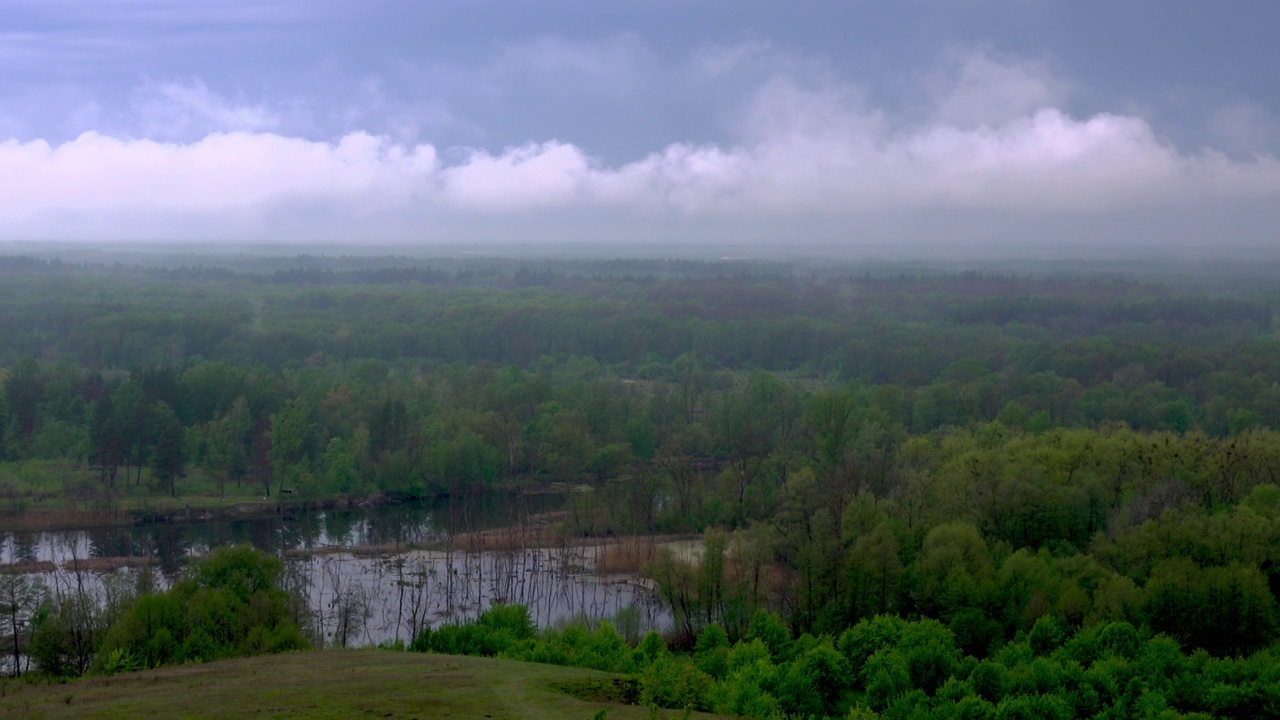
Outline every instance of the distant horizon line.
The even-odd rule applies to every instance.
[[[156,253],[217,257],[235,254],[268,257],[302,254],[372,256],[388,253],[418,258],[473,258],[640,259],[678,258],[728,262],[830,260],[901,263],[920,262],[1113,261],[1215,261],[1280,260],[1280,247],[1251,245],[1148,244],[1144,243],[1086,246],[1046,243],[1032,246],[1004,241],[957,244],[953,242],[871,243],[848,244],[832,242],[737,242],[713,239],[698,243],[664,240],[641,243],[575,241],[473,241],[467,242],[320,240],[159,240],[24,239],[0,241],[0,252],[40,250],[117,253]]]

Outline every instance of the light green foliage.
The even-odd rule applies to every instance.
[[[865,681],[867,703],[874,709],[882,711],[889,707],[893,702],[911,690],[911,683],[907,659],[898,650],[881,650],[870,657],[862,670]]]
[[[270,449],[268,455],[273,478],[276,482],[277,493],[284,488],[295,489],[305,471],[296,464],[312,430],[310,419],[311,407],[305,402],[299,399],[288,401],[280,411],[272,415],[268,436],[270,440]]]
[[[761,610],[754,615],[746,636],[746,640],[760,640],[768,649],[771,656],[775,661],[789,658],[792,641],[790,631],[776,614]]]
[[[123,658],[147,668],[169,664],[280,652],[306,648],[307,643],[294,623],[286,594],[278,588],[283,565],[277,560],[243,545],[216,550],[167,592],[140,596],[109,629],[98,652],[97,669],[104,672],[111,667],[120,667]]]
[[[881,521],[868,533],[857,538],[849,554],[849,581],[852,587],[852,602],[855,616],[866,617],[894,611],[897,602],[898,588],[903,569],[899,554],[899,544],[887,522]]]
[[[931,694],[956,670],[960,660],[960,651],[956,644],[954,632],[937,621],[927,619],[907,624],[897,646],[906,658],[908,672],[913,686]]]
[[[791,665],[779,694],[785,707],[789,707],[796,714],[834,715],[841,695],[852,685],[852,671],[849,661],[832,647],[831,640],[827,638],[800,654]]]
[[[864,687],[869,678],[866,667],[871,657],[883,650],[897,646],[906,626],[906,622],[894,616],[881,615],[861,622],[842,633],[835,645],[850,663],[855,679],[859,686]]]
[[[360,473],[355,455],[350,450],[347,443],[340,438],[334,437],[329,440],[321,462],[322,472],[322,492],[329,494],[344,494],[371,490],[371,485]]]
[[[726,632],[718,625],[712,624],[705,627],[699,635],[696,645],[694,656],[694,661],[698,668],[716,680],[722,680],[728,672],[729,668],[730,644]]]
[[[690,663],[674,659],[669,655],[663,655],[644,666],[639,675],[641,688],[640,703],[645,704],[655,704],[663,707],[678,708],[692,708],[698,710],[710,710],[709,693],[713,679]]]
[[[452,654],[485,656],[516,655],[527,652],[535,636],[535,630],[526,607],[519,605],[506,605],[498,604],[487,609],[473,622],[446,625],[437,629],[426,627],[415,637],[411,645],[412,650],[423,652],[429,651]],[[600,643],[591,643],[584,637],[570,639],[583,654],[590,656]],[[609,625],[602,633],[605,637],[616,636]],[[585,663],[573,663],[589,666]]]
[[[638,661],[645,663],[652,663],[668,654],[668,650],[665,642],[659,633],[651,629],[644,637],[636,648],[636,657]]]

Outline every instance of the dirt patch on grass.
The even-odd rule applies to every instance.
[[[549,687],[554,690],[584,701],[614,703],[633,705],[638,702],[641,690],[639,681],[634,678],[603,678],[550,683]]]

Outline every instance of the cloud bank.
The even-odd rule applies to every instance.
[[[359,234],[364,222],[370,236],[416,240],[432,217],[466,218],[475,237],[483,237],[486,224],[508,224],[521,215],[590,216],[597,227],[612,216],[698,224],[729,218],[739,221],[848,223],[893,214],[956,212],[1051,218],[1205,206],[1274,200],[1280,195],[1280,161],[1273,155],[1231,156],[1212,149],[1178,150],[1136,114],[1101,113],[1077,117],[1065,110],[1068,89],[1038,65],[1003,62],[975,52],[929,80],[933,111],[915,122],[868,105],[857,89],[827,80],[815,83],[778,73],[761,84],[743,105],[734,135],[727,143],[673,143],[628,162],[607,164],[572,142],[550,139],[498,150],[443,148],[355,130],[331,142],[289,136],[266,107],[238,104],[217,96],[201,84],[156,83],[146,86],[140,103],[152,122],[215,128],[198,141],[164,141],[160,128],[143,139],[88,132],[64,143],[8,140],[0,146],[0,234],[12,239],[79,236],[97,231],[109,237],[271,237],[331,239],[325,225],[299,215],[320,208],[341,232]],[[729,52],[719,59],[718,73],[734,59]]]

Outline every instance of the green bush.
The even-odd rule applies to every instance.
[[[721,680],[728,674],[730,648],[727,633],[718,625],[713,624],[705,627],[699,636],[695,648],[694,661],[698,668],[717,680]]]
[[[792,641],[790,632],[780,617],[773,613],[761,610],[756,612],[752,619],[746,636],[747,640],[759,639],[768,647],[770,654],[776,662],[789,659]]]
[[[983,661],[975,667],[969,678],[969,682],[976,694],[983,699],[992,703],[998,703],[1003,699],[1007,685],[1007,672],[1003,665],[989,661]]]
[[[903,620],[894,616],[881,615],[861,622],[842,633],[835,646],[850,662],[856,686],[865,688],[868,677],[865,667],[872,656],[884,649],[896,647],[907,623]]]
[[[713,680],[690,663],[677,660],[668,655],[657,658],[640,672],[641,693],[640,704],[655,704],[661,707],[683,709],[710,710],[709,693]]]
[[[130,658],[142,667],[219,659],[303,649],[309,645],[293,621],[288,596],[278,586],[283,570],[282,562],[247,546],[221,548],[194,566],[193,571],[168,591],[140,596],[108,630],[93,668],[103,673],[123,670],[120,658]]]

